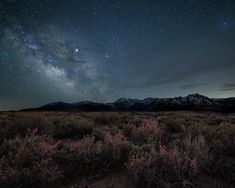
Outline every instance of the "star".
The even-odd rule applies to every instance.
[[[112,53],[106,52],[105,55],[105,59],[108,60],[112,58]]]
[[[133,2],[117,0],[92,2],[86,0],[56,1],[41,0],[39,4],[35,1],[0,0],[0,90],[0,101],[4,101],[11,94],[13,100],[30,101],[32,106],[55,100],[76,101],[87,99],[96,101],[100,100],[105,102],[115,100],[117,96],[126,97],[142,98],[152,96],[161,96],[184,95],[195,91],[193,87],[182,89],[181,86],[195,81],[208,83],[208,87],[203,94],[212,96],[219,95],[228,96],[232,94],[235,95],[234,90],[227,94],[220,85],[228,79],[234,78],[235,66],[235,59],[233,51],[235,44],[235,20],[234,16],[235,8],[232,0],[198,0],[158,1],[154,0]],[[19,98],[16,88],[23,86],[24,95]],[[7,86],[9,82],[13,82],[15,90],[9,92]],[[35,96],[31,96],[31,90],[34,90]],[[205,87],[197,87],[203,92]],[[13,102],[9,101],[9,109]],[[220,78],[215,76],[219,72]]]
[[[232,26],[231,21],[227,20],[226,20],[222,22],[221,23],[220,27],[222,31],[229,31],[230,30]]]

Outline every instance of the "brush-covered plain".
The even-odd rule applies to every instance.
[[[132,112],[44,112],[0,112],[0,187],[4,188],[19,187],[81,187],[114,188],[144,187],[175,188],[179,187],[226,188],[234,187],[235,183],[235,113],[226,114],[209,112],[181,112],[154,112],[150,113]]]

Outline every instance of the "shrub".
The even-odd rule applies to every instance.
[[[222,179],[229,183],[230,183],[234,184],[235,180],[234,176],[235,172],[235,164],[234,160],[235,156],[235,144],[234,140],[235,136],[235,125],[234,125],[230,123],[221,123],[221,124],[217,126],[213,126],[207,133],[207,138],[209,145],[211,157],[209,163],[210,164],[208,172],[212,177]]]
[[[94,123],[97,125],[110,125],[120,123],[121,120],[120,115],[110,114],[109,113],[107,114],[103,113],[105,114],[95,116],[93,119],[94,119]]]
[[[93,136],[86,136],[81,140],[71,143],[69,147],[76,158],[76,163],[72,164],[77,168],[77,173],[82,176],[89,176],[96,175],[107,169],[111,159],[108,158],[107,153],[104,152],[104,144],[100,141],[95,142],[95,137]]]
[[[203,135],[199,135],[194,137],[190,134],[184,138],[179,140],[175,140],[173,143],[173,149],[177,150],[184,154],[187,158],[193,158],[200,162],[200,167],[203,168],[208,168],[209,159],[210,159],[209,153],[209,149],[208,144],[205,139]]]
[[[123,160],[127,159],[128,151],[128,145],[126,145],[126,138],[123,133],[120,131],[114,134],[108,132],[104,134],[104,141],[99,140],[95,140],[95,136],[86,136],[81,140],[74,142],[70,143],[70,149],[77,158],[76,164],[80,175],[87,175],[89,176],[98,174],[102,172],[105,172],[108,168],[112,166],[112,167],[116,166],[120,164],[124,164]]]
[[[158,141],[160,141],[161,137],[163,133],[163,132],[159,126],[158,123],[153,120],[149,119],[147,119],[142,121],[139,127],[134,127],[133,125],[132,132],[132,136],[134,140],[135,143],[139,144],[143,144],[147,142]]]
[[[94,136],[86,136],[81,140],[77,142],[72,143],[70,146],[71,146],[71,150],[75,152],[78,156],[85,160],[90,160],[97,155],[101,153],[102,153],[103,149],[103,143],[99,141],[100,142],[95,142],[95,140]]]
[[[160,123],[163,124],[163,126],[166,132],[171,134],[174,133],[181,133],[185,131],[185,120],[181,118],[168,118]]]
[[[94,125],[93,121],[88,120],[84,119],[76,120],[77,119],[73,119],[66,122],[55,122],[55,125],[53,126],[52,133],[53,137],[58,138],[70,138],[74,137],[78,138],[82,138],[87,135],[92,133],[94,126]]]
[[[23,113],[17,113],[7,117],[10,119],[5,120],[0,122],[0,133],[1,137],[0,140],[0,144],[3,143],[4,139],[11,139],[17,136],[18,135],[22,136],[26,136],[28,129],[33,129],[37,128],[38,132],[47,132],[46,130],[47,128],[48,130],[52,123],[47,119],[45,118],[43,118],[42,114],[38,113],[40,114],[30,113],[31,114]]]
[[[210,161],[210,165],[208,170],[207,173],[212,177],[215,179],[226,182],[232,185],[234,185],[235,181],[235,163],[234,158],[228,157],[222,155],[220,156],[213,156]]]
[[[210,117],[208,120],[208,125],[214,126],[217,125],[221,124],[223,121],[223,119],[219,118],[212,116],[214,117]]]
[[[228,123],[221,123],[221,124],[210,129],[211,130],[207,132],[207,138],[211,148],[216,155],[221,155],[222,153],[225,157],[225,155],[229,155],[233,157],[235,157],[235,146],[234,142],[235,134],[235,125]]]
[[[48,113],[40,112],[38,113],[12,113],[0,114],[0,187],[56,187],[59,183],[63,186],[71,186],[71,182],[78,184],[83,180],[88,182],[114,171],[114,176],[117,176],[116,171],[125,174],[123,167],[125,163],[129,175],[137,187],[232,187],[235,183],[234,175],[235,171],[235,125],[233,124],[234,114],[226,114],[226,116],[217,113],[212,115],[190,112],[179,112],[136,113],[94,113]],[[144,118],[155,117],[158,121]],[[57,139],[63,139],[60,143]]]
[[[109,149],[111,153],[114,160],[118,160],[122,158],[123,157],[122,152],[124,142],[126,142],[126,138],[123,133],[122,131],[118,131],[117,133],[113,135],[109,132],[108,132],[105,134],[105,138],[104,142],[106,147],[108,147],[108,151]]]
[[[132,123],[129,123],[124,126],[123,127],[123,131],[124,135],[128,138],[131,138],[133,133],[133,131],[136,127],[136,125]]]
[[[141,156],[134,155],[129,158],[129,161],[127,165],[127,169],[129,173],[130,176],[135,183],[140,184],[142,183],[142,179],[141,179],[144,172],[144,170],[148,169],[152,164],[152,162],[151,158],[149,158]]]
[[[52,158],[54,154],[58,148],[59,143],[50,138],[46,136],[40,136],[36,135],[37,130],[36,129],[32,130],[29,130],[25,138],[19,137],[5,142],[1,145],[0,174],[0,183],[1,187],[24,187],[35,186],[39,183],[41,186],[46,185],[56,181],[60,179],[62,175],[58,167],[54,162]]]
[[[64,145],[60,146],[60,149],[56,151],[53,157],[53,158],[65,171],[69,171],[71,167],[70,165],[71,165],[75,164],[77,160],[74,154],[71,149],[68,145]]]
[[[149,155],[140,156],[142,155],[131,156],[127,164],[127,168],[130,176],[134,181],[135,184],[141,187],[143,186],[152,187],[169,187],[174,185],[176,187],[183,187],[187,184],[191,184],[194,177],[199,173],[198,166],[198,162],[194,159],[190,159],[186,158],[183,154],[176,150],[165,149],[166,147],[161,146],[159,152],[153,149]]]

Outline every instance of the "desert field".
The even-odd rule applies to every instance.
[[[210,188],[232,188],[235,184],[235,113],[193,112],[181,111],[177,112],[153,112],[149,113],[135,112],[0,112],[0,188],[25,187],[66,187],[112,188],[156,187],[163,188],[191,187]]]

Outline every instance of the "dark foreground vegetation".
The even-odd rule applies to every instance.
[[[205,112],[184,112],[130,113],[102,113],[88,113],[36,112],[9,112],[0,114],[0,188],[25,187],[84,187],[109,188],[150,187],[168,188],[187,187],[214,188],[232,188],[235,184],[235,114],[225,114]]]

